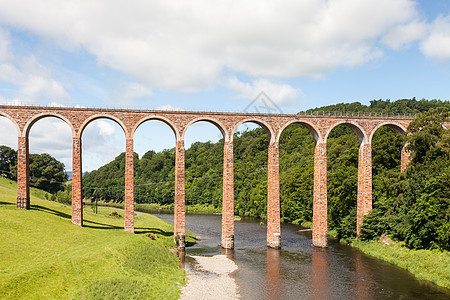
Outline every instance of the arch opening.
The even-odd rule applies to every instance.
[[[45,198],[49,200],[56,201],[67,205],[71,205],[71,187],[68,180],[70,180],[72,167],[72,130],[70,125],[64,120],[58,117],[46,115],[35,119],[28,124],[27,133],[29,140],[29,176],[30,186],[46,191]]]
[[[362,133],[357,127],[346,124],[338,124],[328,133],[327,140],[327,196],[328,230],[337,234],[338,238],[346,238],[356,236],[358,185],[358,174],[360,145],[363,138]]]
[[[395,126],[384,125],[379,127],[374,131],[371,142],[372,146],[372,161],[373,183],[373,204],[374,208],[378,207],[384,201],[390,200],[392,195],[399,194],[399,190],[401,189],[399,173],[403,171],[409,161],[409,153],[406,149],[406,137],[402,129]]]
[[[17,181],[17,160],[18,138],[18,132],[17,127],[12,120],[5,116],[1,114],[0,115],[0,172],[1,180],[7,182]],[[12,187],[14,185],[11,185],[12,195],[14,196],[10,197],[5,196],[2,201],[6,204],[15,205],[17,201],[17,189]],[[10,183],[5,186],[10,186]]]
[[[303,123],[292,123],[284,128],[280,136],[279,142],[280,162],[280,188],[281,218],[282,222],[286,222],[298,224],[307,227],[311,227],[313,219],[313,201],[314,179],[314,156],[315,146],[318,136],[314,136],[311,126],[307,126]]]
[[[162,206],[173,204],[175,191],[174,183],[175,169],[175,153],[176,137],[172,127],[163,121],[155,119],[147,120],[140,124],[134,132],[134,150],[135,154],[134,161],[134,202],[137,204],[150,204]],[[139,231],[137,228],[135,232]]]
[[[96,200],[101,202],[123,203],[125,196],[125,141],[126,137],[122,126],[116,120],[105,117],[98,117],[92,119],[85,123],[80,133],[82,150],[81,154],[82,194],[87,204],[93,207]],[[88,213],[96,212],[98,211],[88,209]]]
[[[218,212],[222,210],[223,190],[222,180],[223,176],[224,138],[224,132],[219,124],[208,120],[198,120],[189,124],[184,134],[185,156],[185,197],[186,205],[191,206],[199,205],[212,206],[214,210]]]
[[[250,121],[243,123],[236,127],[233,134],[234,162],[234,213],[240,216],[251,216],[261,218],[267,221],[268,207],[268,158],[270,135],[270,131],[266,128],[260,125],[259,122]]]

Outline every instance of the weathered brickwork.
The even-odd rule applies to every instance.
[[[268,148],[268,186],[267,221],[267,245],[272,248],[280,248],[281,246],[280,202],[279,191],[279,150],[278,143],[271,141]]]
[[[124,230],[128,232],[134,232],[134,161],[133,140],[127,137],[126,142],[126,150],[125,173],[125,219]]]
[[[130,232],[134,232],[134,180],[133,157],[133,136],[139,125],[148,120],[159,120],[171,127],[176,138],[175,186],[174,213],[174,239],[180,248],[185,247],[185,168],[184,135],[190,125],[200,121],[208,121],[217,126],[224,136],[224,157],[222,227],[222,247],[230,249],[234,248],[234,200],[233,155],[233,135],[239,125],[246,122],[253,122],[265,129],[269,137],[268,164],[267,246],[275,248],[281,248],[279,176],[279,147],[278,142],[283,129],[294,123],[302,124],[310,130],[316,142],[314,158],[313,234],[313,245],[320,247],[327,247],[327,172],[326,141],[329,133],[335,126],[343,124],[351,128],[357,135],[360,143],[358,179],[358,187],[357,228],[358,232],[364,215],[372,209],[372,181],[371,142],[374,132],[382,126],[390,126],[402,134],[413,119],[386,117],[338,116],[254,114],[242,113],[220,113],[110,109],[68,108],[11,106],[0,106],[0,115],[11,120],[18,130],[18,178],[17,207],[23,209],[30,208],[29,181],[29,155],[28,134],[34,123],[40,119],[52,116],[65,121],[71,129],[73,138],[72,223],[83,226],[82,171],[82,155],[81,138],[84,128],[95,119],[106,118],[116,121],[122,128],[126,136],[125,207],[124,230]],[[409,160],[409,153],[402,150],[402,171]]]
[[[408,144],[405,144],[402,149],[401,154],[401,172],[407,171],[406,170],[408,165],[411,160],[411,152],[408,150],[407,149]]]
[[[223,179],[223,193],[222,216],[222,228],[221,247],[228,249],[234,249],[234,183],[233,142],[228,140],[224,142]]]
[[[313,204],[313,245],[319,247],[327,247],[327,237],[328,233],[327,226],[327,167],[326,146],[326,142],[318,141],[316,143],[314,157],[314,181]]]
[[[359,152],[358,173],[358,179],[357,206],[357,233],[359,236],[361,232],[360,225],[362,224],[362,220],[363,216],[369,213],[372,208],[372,177],[371,144],[365,143],[363,142],[360,146]]]
[[[83,203],[82,194],[82,145],[80,137],[73,137],[73,152],[72,175],[72,223],[76,225],[83,226],[83,216],[82,201]]]

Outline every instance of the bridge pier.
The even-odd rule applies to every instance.
[[[357,199],[357,235],[361,235],[361,229],[360,227],[363,222],[363,216],[368,214],[372,208],[372,149],[371,144],[366,142],[362,142],[359,149],[358,176]]]
[[[26,210],[30,208],[30,203],[29,180],[29,141],[27,136],[23,137],[19,136],[18,139],[17,165],[17,208]]]
[[[325,141],[320,140],[316,142],[314,157],[314,182],[313,205],[313,221],[312,244],[317,247],[327,247],[328,230],[327,225],[327,166],[326,143]]]
[[[82,189],[82,144],[81,137],[73,137],[73,146],[72,179],[72,214],[71,219],[72,223],[79,226],[83,226],[83,211],[82,202],[83,198]]]
[[[184,141],[179,139],[176,143],[175,164],[175,189],[174,212],[174,240],[178,248],[185,248],[185,160]]]
[[[407,171],[406,170],[408,165],[411,160],[411,152],[407,150],[408,143],[406,143],[403,147],[401,151],[401,172]]]
[[[222,213],[222,231],[221,244],[222,248],[229,249],[234,249],[234,176],[233,147],[233,140],[229,141],[225,141],[224,145],[223,174],[223,190]]]
[[[273,248],[281,248],[281,236],[280,213],[279,179],[279,146],[278,142],[270,141],[268,149],[268,187],[267,185],[268,193],[267,216],[267,246]]]
[[[125,173],[125,204],[124,231],[134,233],[134,162],[133,139],[128,137],[126,140],[126,150]]]

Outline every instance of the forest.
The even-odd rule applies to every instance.
[[[437,100],[417,100],[413,98],[394,101],[384,100],[372,100],[368,106],[357,103],[344,103],[318,108],[312,111],[418,114],[403,136],[387,126],[376,130],[372,143],[373,183],[373,210],[364,220],[362,239],[375,239],[385,232],[397,240],[403,241],[409,249],[441,249],[450,250],[450,131],[443,128],[442,123],[449,121],[450,102]],[[338,239],[349,240],[356,236],[356,211],[359,144],[355,133],[343,124],[333,129],[327,140],[328,222],[329,230],[336,232]],[[294,123],[284,130],[280,139],[280,196],[282,221],[310,226],[312,221],[314,140],[307,128]],[[267,160],[268,138],[264,129],[257,129],[234,133],[234,163],[235,215],[265,218],[267,206]],[[220,209],[222,197],[223,140],[216,142],[197,142],[185,151],[186,205],[211,204]],[[173,204],[174,194],[175,149],[168,149],[158,153],[151,150],[140,157],[135,153],[134,161],[135,177],[135,203]],[[111,162],[83,176],[84,197],[88,199],[95,197],[104,201],[123,202],[124,196],[125,152]],[[56,194],[55,200],[70,203],[70,186],[60,184],[57,193],[49,188],[45,190]],[[407,143],[413,159],[405,172],[400,172],[401,149]],[[39,180],[33,179],[31,185],[39,185]],[[33,175],[33,164],[30,169]]]

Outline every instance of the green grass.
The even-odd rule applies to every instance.
[[[406,269],[416,276],[417,278],[427,280],[444,287],[450,288],[450,254],[447,250],[443,252],[435,250],[411,250],[398,244],[392,245],[386,245],[372,241],[368,242],[359,240],[354,240],[351,245],[360,249],[365,253],[393,264]]]
[[[84,210],[84,228],[72,225],[70,217],[71,211],[70,207],[54,202],[43,200],[37,196],[43,197],[46,193],[31,188],[31,210],[20,210],[16,208],[16,183],[0,177],[0,299],[138,299],[147,298],[178,299],[179,285],[185,284],[185,273],[179,266],[178,258],[165,247],[173,247],[173,225],[147,214],[135,217],[136,234],[123,232],[123,212],[117,211],[122,217],[110,216],[114,210],[107,208],[99,208],[99,214],[95,215],[90,208]],[[157,238],[153,240],[146,236],[152,232]],[[193,234],[188,234],[187,241],[193,241]]]

